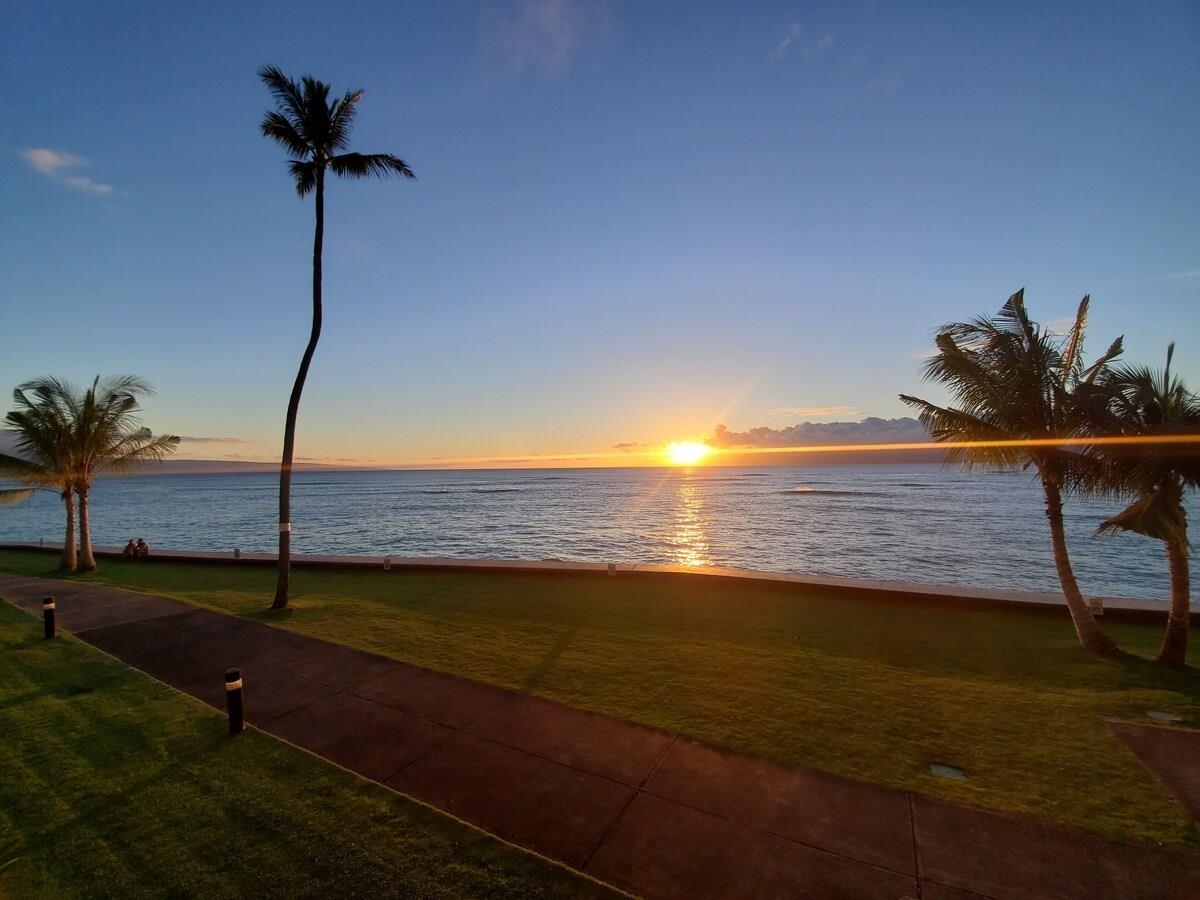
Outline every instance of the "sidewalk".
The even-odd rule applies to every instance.
[[[191,695],[223,709],[223,671],[233,664],[243,669],[247,717],[254,725],[495,834],[645,897],[912,898],[954,900],[973,898],[1200,898],[1200,853],[1135,846],[784,766],[699,744],[682,737],[433,671],[170,600],[107,587],[0,575],[0,596],[39,616],[41,596],[55,595],[59,624],[79,637]]]

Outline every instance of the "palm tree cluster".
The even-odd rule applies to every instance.
[[[1190,615],[1187,526],[1183,491],[1200,486],[1200,456],[1193,445],[1168,442],[1165,437],[1200,433],[1200,400],[1171,372],[1172,346],[1163,371],[1115,364],[1123,349],[1120,337],[1089,365],[1084,362],[1083,347],[1090,297],[1083,297],[1071,328],[1061,337],[1039,326],[1027,313],[1023,289],[1010,297],[996,316],[942,326],[936,338],[937,353],[926,361],[923,376],[947,390],[952,402],[943,406],[906,394],[899,398],[914,409],[934,440],[948,444],[948,460],[969,467],[1008,468],[1020,465],[1035,471],[1042,486],[1056,571],[1081,647],[1105,655],[1119,652],[1084,598],[1071,565],[1063,522],[1064,494],[1111,496],[1126,501],[1129,506],[1100,525],[1099,531],[1129,531],[1160,540],[1166,547],[1171,585],[1171,609],[1158,661],[1173,666],[1185,665]]]
[[[139,422],[140,399],[154,393],[148,384],[135,376],[119,376],[102,379],[98,375],[84,392],[61,379],[46,377],[21,384],[13,393],[14,408],[4,419],[15,440],[17,455],[0,454],[0,471],[32,487],[1,492],[8,501],[26,498],[35,489],[53,490],[60,495],[66,509],[66,529],[60,568],[67,571],[93,571],[96,567],[90,532],[89,497],[94,479],[104,471],[120,472],[150,461],[159,460],[175,450],[180,439],[172,435],[156,436]]]

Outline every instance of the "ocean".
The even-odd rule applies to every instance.
[[[665,469],[571,469],[460,471],[297,472],[293,488],[293,551],[300,554],[378,555],[710,565],[783,572],[1027,590],[1058,590],[1038,482],[1028,472],[968,473],[934,464],[853,466]],[[149,475],[98,480],[91,502],[94,543],[117,546],[139,536],[161,549],[274,551],[278,480],[273,473],[222,475]],[[1134,535],[1095,536],[1096,525],[1118,508],[1114,501],[1070,499],[1064,512],[1072,556],[1083,591],[1090,595],[1167,598],[1166,558],[1157,542]],[[0,509],[0,541],[62,541],[62,502],[41,491],[23,506]]]

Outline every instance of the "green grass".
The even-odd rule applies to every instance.
[[[69,636],[43,643],[40,622],[0,602],[0,897],[229,897],[599,897],[609,891],[538,857],[524,853],[253,729],[231,740],[222,716]]]
[[[685,734],[746,752],[971,805],[1027,813],[1065,825],[1137,841],[1200,845],[1200,829],[1103,722],[1108,715],[1146,721],[1145,710],[1169,709],[1200,725],[1200,671],[1166,672],[1145,659],[1103,660],[1080,652],[1065,613],[980,609],[814,595],[790,587],[716,579],[457,573],[293,571],[294,610],[283,614],[263,614],[272,592],[273,571],[255,566],[106,562],[89,579],[155,592],[353,646]],[[1135,654],[1152,655],[1162,634],[1157,626],[1108,623],[1119,644]],[[54,556],[0,551],[0,570],[51,575]],[[939,779],[927,771],[933,761],[966,768],[971,778],[962,782]]]

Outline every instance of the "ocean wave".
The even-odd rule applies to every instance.
[[[462,487],[458,488],[420,489],[414,493],[431,495],[454,494],[491,494],[514,493],[521,492],[523,489],[515,487]]]
[[[863,497],[886,496],[886,492],[851,490],[821,489],[802,486],[781,490],[780,493],[787,494],[821,496],[859,496]]]

